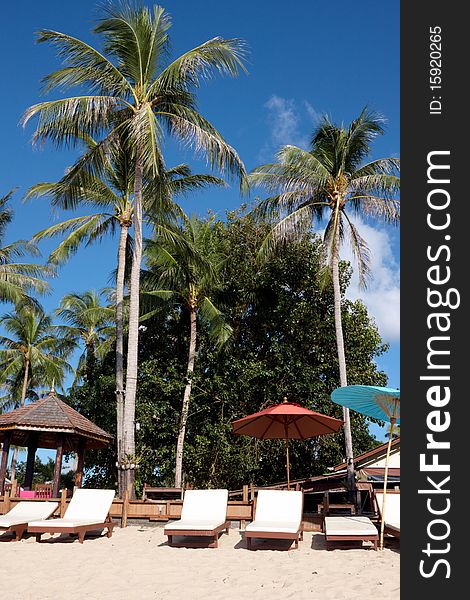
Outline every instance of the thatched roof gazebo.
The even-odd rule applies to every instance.
[[[75,486],[82,487],[84,457],[86,449],[94,449],[107,446],[112,440],[112,436],[103,430],[55,396],[55,392],[52,389],[48,396],[28,405],[0,415],[0,440],[3,444],[0,465],[0,496],[3,493],[7,467],[9,450],[11,445],[28,447],[24,487],[29,490],[32,486],[35,457],[37,448],[56,449],[56,455],[53,485],[53,496],[58,497],[63,452],[75,452],[79,455],[75,481]]]

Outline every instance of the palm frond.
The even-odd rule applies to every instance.
[[[55,48],[58,56],[68,67],[51,73],[42,80],[44,92],[59,88],[67,88],[86,85],[90,90],[115,96],[132,96],[132,87],[120,71],[107,57],[91,46],[76,38],[62,33],[50,30],[43,30],[38,33],[38,43],[46,42]]]
[[[195,110],[178,104],[172,104],[167,111],[156,110],[156,114],[166,123],[170,133],[180,139],[184,145],[190,146],[195,149],[196,154],[202,154],[207,160],[210,167],[228,175],[238,177],[242,180],[246,180],[246,170],[236,151],[224,141],[219,132]]]
[[[355,225],[351,221],[346,213],[342,213],[349,225],[349,235],[352,249],[358,266],[359,284],[364,290],[367,286],[367,281],[371,274],[370,265],[370,250],[366,242],[359,233]]]
[[[219,349],[225,345],[233,334],[233,329],[227,322],[223,314],[213,303],[209,297],[205,296],[204,297],[199,304],[199,309],[201,316],[209,325],[209,331],[210,337],[216,344]]]
[[[150,91],[156,95],[159,89],[186,87],[198,87],[202,79],[208,79],[216,73],[237,76],[240,70],[247,72],[244,62],[247,54],[245,41],[236,38],[226,39],[215,37],[183,54],[162,71]]]
[[[98,214],[82,217],[77,217],[54,225],[34,235],[33,240],[38,241],[48,237],[52,237],[68,233],[67,237],[53,250],[47,261],[52,265],[58,265],[65,262],[78,251],[80,245],[93,241],[101,235],[104,231],[107,224],[114,219],[106,214]]]
[[[36,130],[33,136],[33,144],[40,143],[49,140],[56,144],[63,144],[73,146],[78,144],[83,133],[99,136],[110,127],[115,111],[123,105],[122,100],[109,96],[91,96],[81,96],[44,102],[32,106],[26,110],[21,119],[20,123],[24,126],[34,117],[39,117]]]
[[[307,203],[300,207],[279,220],[265,238],[262,243],[258,253],[258,260],[265,261],[276,248],[288,242],[297,240],[307,233],[311,227],[313,208],[311,204]]]
[[[96,33],[101,34],[104,39],[104,51],[109,55],[116,58],[119,70],[137,87],[144,87],[147,81],[153,78],[159,57],[165,50],[168,43],[168,36],[167,31],[171,25],[170,17],[161,7],[155,6],[153,12],[147,7],[142,5],[136,10],[133,5],[121,3],[120,5],[114,6],[110,4],[105,8],[105,16],[94,29]]]

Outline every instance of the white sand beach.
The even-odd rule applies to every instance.
[[[242,598],[283,600],[293,598],[297,600],[366,600],[371,599],[398,600],[400,596],[399,563],[399,541],[392,538],[386,540],[386,549],[377,552],[344,542],[327,549],[322,533],[306,532],[298,550],[284,550],[286,542],[254,540],[258,551],[248,551],[238,529],[231,528],[230,535],[221,535],[218,549],[202,548],[169,548],[162,527],[150,527],[145,525],[116,529],[111,539],[87,537],[83,545],[65,536],[56,542],[46,533],[39,545],[32,536],[19,542],[0,542],[0,580],[2,590],[9,590],[6,597],[19,596],[24,600],[88,599],[139,600],[203,599],[211,597],[233,600]]]

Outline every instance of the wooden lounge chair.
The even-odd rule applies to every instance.
[[[228,490],[224,489],[214,490],[186,490],[184,496],[181,519],[165,525],[164,535],[168,536],[168,545],[176,547],[218,547],[218,537],[220,532],[224,530],[229,533],[230,524],[226,519],[228,496]],[[212,539],[211,543],[204,542],[174,543],[173,536],[194,536]]]
[[[377,528],[368,517],[362,516],[327,516],[324,520],[324,529],[325,537],[327,542],[334,541],[369,541],[373,542],[374,550],[377,550],[378,534]]]
[[[42,533],[61,533],[78,534],[79,543],[83,543],[85,534],[89,531],[107,528],[107,537],[112,537],[113,527],[117,524],[111,521],[109,513],[115,494],[114,490],[96,489],[77,489],[74,494],[66,511],[63,518],[49,520],[32,520],[28,522],[28,532],[35,533],[37,541],[40,541]]]
[[[27,502],[23,501],[17,503],[9,512],[4,515],[0,516],[0,531],[5,532],[11,532],[15,534],[17,542],[21,539],[27,528],[28,522],[33,519],[48,519],[58,507],[58,502]]]
[[[400,494],[395,492],[387,492],[386,497],[386,501],[384,521],[384,532],[397,538],[400,538]],[[375,495],[379,514],[381,515],[383,497],[383,493],[376,493]]]
[[[298,548],[298,542],[303,539],[302,523],[303,501],[303,493],[299,491],[259,490],[257,498],[256,511],[254,520],[246,526],[245,533],[245,537],[248,550],[252,549],[251,542],[252,538],[288,539],[295,541],[295,548]]]

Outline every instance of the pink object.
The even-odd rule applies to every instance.
[[[36,493],[35,491],[21,490],[20,489],[19,496],[21,498],[34,498],[36,497]]]

